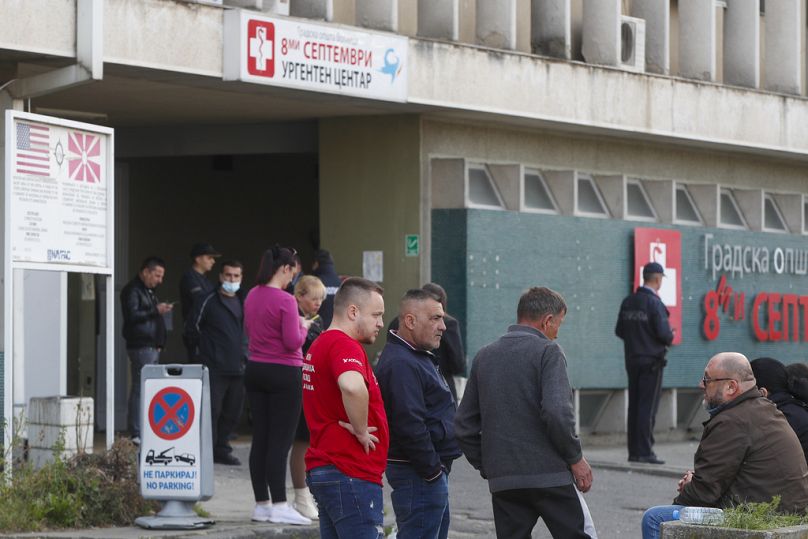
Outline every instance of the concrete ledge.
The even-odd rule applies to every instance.
[[[146,530],[138,527],[116,528],[98,528],[83,530],[67,530],[21,534],[2,535],[3,537],[13,539],[28,539],[37,538],[60,539],[139,539],[145,538],[160,539],[272,539],[286,538],[293,539],[314,539],[319,538],[319,527],[317,523],[310,526],[293,526],[277,524],[268,524],[245,521],[238,522],[230,521],[218,521],[214,526],[204,530]]]
[[[661,538],[666,539],[721,539],[725,538],[736,539],[808,539],[808,526],[804,525],[770,530],[743,530],[712,526],[701,526],[676,522],[667,522],[662,525]]]

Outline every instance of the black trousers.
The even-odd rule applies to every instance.
[[[253,437],[249,459],[250,475],[256,503],[271,499],[273,503],[286,501],[286,491],[285,486],[288,454],[292,445],[301,410],[302,400],[302,368],[298,367],[248,361],[245,374],[245,384],[253,422]]]
[[[627,433],[629,458],[644,457],[653,455],[654,438],[653,433],[661,392],[663,373],[663,362],[656,358],[648,358],[648,360],[627,362],[626,366],[628,378],[628,406]]]
[[[539,518],[543,519],[553,538],[560,539],[587,539],[591,537],[584,529],[594,529],[588,510],[584,511],[581,499],[574,486],[571,484],[557,487],[504,490],[492,494],[492,501],[497,539],[530,539],[532,531]]]
[[[211,420],[213,439],[213,450],[214,458],[223,457],[233,452],[229,442],[229,437],[238,424],[242,412],[245,394],[243,377],[239,375],[222,375],[210,371],[211,415]]]

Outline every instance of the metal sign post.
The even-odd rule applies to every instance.
[[[142,424],[139,475],[142,497],[165,501],[164,508],[154,517],[138,517],[134,523],[144,528],[156,529],[194,529],[209,527],[215,521],[197,516],[193,509],[195,501],[210,499],[213,494],[214,486],[209,378],[208,369],[200,365],[145,365],[141,374],[141,410]]]

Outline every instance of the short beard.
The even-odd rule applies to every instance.
[[[705,397],[703,401],[703,405],[705,410],[709,411],[716,408],[724,403],[724,401],[715,399],[709,399]]]
[[[361,334],[357,340],[361,343],[371,345],[369,344],[374,344],[376,339],[376,335],[374,335],[374,331],[370,333],[366,334]]]

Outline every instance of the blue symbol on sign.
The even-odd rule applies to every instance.
[[[391,85],[395,80],[396,76],[400,73],[400,58],[395,54],[395,50],[393,48],[389,48],[385,53],[384,58],[384,66],[379,71],[383,73],[391,75]]]
[[[175,440],[186,434],[192,425],[194,417],[194,405],[190,396],[183,389],[176,387],[169,387],[161,390],[152,398],[149,408],[149,423],[154,433],[159,437],[166,440]]]

